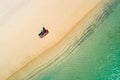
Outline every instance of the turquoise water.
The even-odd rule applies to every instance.
[[[33,80],[120,80],[120,5],[116,6],[113,11],[106,19],[105,17],[104,21],[95,29],[94,33],[85,40],[84,41],[81,45],[78,45],[76,49],[72,52],[73,53],[61,62],[52,68],[48,70],[43,74],[39,74],[39,73],[35,76],[34,76]]]

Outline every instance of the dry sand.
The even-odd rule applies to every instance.
[[[0,44],[0,79],[3,80],[5,79],[13,73],[17,71],[18,69],[22,67],[31,60],[38,56],[38,55],[42,54],[43,57],[45,55],[41,53],[49,48],[53,46],[65,36],[73,27],[73,25],[74,25],[81,19],[102,0],[73,0],[75,1],[71,0],[43,0],[45,1],[37,0],[32,0],[25,6],[16,11],[7,18],[5,22],[2,24],[3,21],[1,19],[0,32],[0,37],[1,35]],[[45,37],[41,39],[38,35],[41,30],[41,28],[44,26],[49,29],[50,33]],[[46,57],[52,57],[52,55],[50,55]],[[46,58],[42,59],[44,60],[48,59]]]

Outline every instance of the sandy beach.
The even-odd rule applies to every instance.
[[[53,49],[51,47],[55,46],[59,41],[63,39],[66,34],[71,30],[76,23],[87,15],[89,15],[88,12],[94,8],[98,4],[103,0],[90,0],[89,2],[86,0],[73,0],[75,1],[69,0],[50,0],[52,1],[46,0],[43,1],[39,0],[34,0],[36,1],[31,0],[28,4],[24,5],[25,6],[18,9],[20,10],[15,11],[10,15],[6,13],[6,14],[10,16],[4,21],[1,20],[0,31],[0,37],[1,35],[0,44],[0,49],[1,47],[0,54],[0,79],[3,80],[4,80],[21,68],[35,58],[40,55],[41,55],[41,64],[45,64],[44,63],[52,58],[52,56],[54,56],[57,54],[50,54],[52,53],[46,54],[42,53],[46,50],[51,49]],[[38,35],[40,32],[43,26],[45,26],[50,32],[48,35],[41,39]]]

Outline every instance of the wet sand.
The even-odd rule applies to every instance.
[[[58,1],[51,0],[53,1],[40,1],[36,0],[38,1],[32,1],[24,7],[20,9],[8,18],[5,23],[1,25],[0,34],[1,38],[0,43],[1,44],[0,47],[1,48],[0,53],[0,71],[1,69],[0,75],[0,79],[4,80],[5,79],[17,71],[32,60],[38,56],[40,56],[41,62],[38,62],[42,64],[41,65],[45,63],[50,60],[51,60],[52,57],[60,54],[55,54],[48,52],[54,47],[64,38],[77,22],[84,18],[88,13],[91,10],[102,0],[92,0],[88,2],[87,0],[82,1],[78,1],[76,0],[73,2],[72,0],[70,1],[66,0]],[[38,35],[41,30],[41,29],[44,25],[48,30],[49,28],[50,33],[46,36],[44,38],[40,39]],[[81,28],[81,31],[85,29],[83,28]],[[55,50],[57,51],[58,49],[56,48]],[[48,50],[45,52],[43,51]],[[66,43],[65,40],[64,43]]]

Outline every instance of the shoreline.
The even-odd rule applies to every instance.
[[[83,24],[85,24],[84,20],[83,20]],[[49,55],[46,52],[47,56]],[[88,23],[89,23],[89,20],[88,20]],[[64,40],[63,40],[63,43],[64,43]],[[89,17],[90,15],[88,15]],[[81,24],[79,23],[81,25]],[[21,73],[21,74],[23,74]],[[96,9],[96,8],[95,8]],[[92,15],[93,16],[93,15]],[[81,21],[80,21],[81,22]],[[85,25],[84,25],[85,26]],[[84,30],[83,30],[84,31]],[[57,50],[57,49],[56,49]],[[45,58],[46,58],[46,57]],[[42,61],[41,61],[42,62]],[[33,63],[34,64],[34,63]],[[29,65],[29,64],[28,64]],[[9,79],[8,79],[9,80]],[[11,80],[11,79],[10,80]]]
[[[0,74],[1,76],[0,76],[1,79],[4,79],[6,76],[11,75],[12,73],[16,72],[16,71],[19,72],[19,69],[24,66],[25,64],[30,65],[31,63],[30,64],[28,62],[31,61],[31,59],[33,59],[39,55],[41,55],[41,60],[40,60],[42,65],[44,63],[51,59],[53,56],[50,56],[48,57],[48,54],[45,51],[44,54],[40,54],[41,53],[44,51],[45,48],[47,49],[48,48],[49,50],[47,50],[47,52],[49,51],[51,51],[50,49],[54,47],[58,44],[57,42],[60,41],[61,38],[64,36],[63,33],[65,34],[68,34],[67,31],[66,31],[66,33],[63,31],[63,33],[58,34],[59,36],[61,36],[61,38],[58,37],[56,37],[56,39],[52,37],[52,38],[54,41],[50,40],[55,43],[54,44],[52,44],[48,42],[47,45],[50,45],[49,47],[47,47],[45,45],[41,44],[43,42],[43,40],[45,40],[45,42],[47,42],[46,40],[51,38],[51,36],[48,36],[44,39],[43,40],[38,40],[38,38],[35,37],[32,33],[30,35],[32,34],[32,38],[35,38],[35,41],[38,41],[36,42],[37,45],[41,44],[41,49],[39,51],[32,50],[32,46],[34,46],[34,44],[31,45],[27,45],[21,38],[17,37],[17,35],[12,36],[12,38],[16,37],[17,38],[20,39],[22,42],[21,43],[18,43],[21,44],[23,46],[21,43],[24,42],[23,44],[25,44],[24,46],[24,48],[26,47],[31,46],[30,48],[33,53],[32,53],[29,51],[31,53],[31,55],[30,54],[24,54],[25,52],[23,53],[22,54],[19,52],[19,54],[16,54],[15,53],[13,54],[14,55],[14,60],[12,56],[10,53],[6,55],[11,57],[10,58],[8,57],[8,59],[7,60],[9,61],[8,63],[11,63],[12,62],[11,66],[8,64],[10,67],[8,67],[4,74],[4,72],[2,74]],[[73,15],[72,18],[74,19],[72,21],[67,21],[67,19],[66,19],[66,21],[64,22],[64,24],[61,22],[62,23],[62,26],[66,26],[66,24],[69,24],[69,25],[67,25],[68,27],[71,26],[72,27],[72,25],[75,25],[72,23],[73,21],[77,21],[78,18],[76,16],[75,14],[77,14],[77,16],[80,14],[81,11],[78,12],[78,13],[72,13],[72,15]],[[8,24],[5,24],[5,26],[4,27],[10,26],[9,25],[13,25],[13,22],[11,23],[11,22],[8,22]],[[19,30],[15,31],[17,29],[17,26],[15,30],[12,30],[9,28],[11,31],[16,32],[18,31],[18,32],[20,32]],[[17,61],[18,56],[21,57],[20,61],[19,60]],[[39,32],[39,26],[37,32],[33,32],[35,34]],[[68,30],[69,31],[71,28],[66,28],[66,30]],[[26,37],[27,36],[27,34],[29,34],[29,33],[26,33],[24,37]],[[30,28],[35,24],[33,22]],[[19,29],[22,30],[23,29],[23,27],[22,28],[20,27],[20,28],[18,28]],[[41,43],[37,44],[37,42],[39,41],[39,42],[41,41]],[[56,44],[55,46],[51,47],[50,46],[52,46],[52,45]],[[36,50],[39,48],[39,46],[36,47]],[[25,55],[30,55],[30,56],[25,57]],[[21,22],[21,23],[25,23],[26,21],[24,22],[24,19],[23,22]],[[7,36],[9,38],[11,37],[11,33],[10,36]],[[1,77],[2,75],[4,75],[3,78]],[[22,60],[24,55],[24,60]],[[24,26],[27,26],[27,24],[24,25]],[[8,45],[12,45],[12,44],[8,44]],[[15,47],[19,47],[15,45]],[[8,47],[12,47],[12,46],[8,46]],[[22,71],[22,73],[20,73],[22,75],[23,71]],[[13,16],[16,17],[17,15]],[[69,16],[72,16],[70,15],[67,17],[68,18]],[[57,26],[60,27],[61,25]],[[52,55],[54,54],[51,52]],[[47,22],[44,22],[42,24]],[[25,30],[22,31],[25,32]],[[12,41],[12,39],[9,40]],[[60,29],[62,30],[63,28]],[[81,16],[79,18],[81,18]],[[59,40],[57,41],[57,39]],[[32,40],[30,42],[32,42]],[[63,43],[65,43],[64,41]],[[15,48],[16,50],[17,48]],[[47,60],[46,58],[48,58]],[[9,59],[11,60],[9,61]],[[13,63],[12,61],[14,61]],[[34,65],[35,63],[33,63]],[[2,71],[4,71],[4,69]],[[4,75],[6,73],[6,75]],[[50,24],[47,24],[50,25]],[[14,43],[13,46],[14,46]],[[39,53],[39,54],[36,54]],[[5,59],[2,59],[5,60]],[[4,64],[3,64],[4,67]],[[70,22],[72,22],[70,23]],[[16,43],[16,44],[18,44]],[[5,48],[6,49],[6,47]],[[23,49],[23,50],[25,50]],[[18,51],[20,51],[18,50]],[[15,63],[15,62],[17,62]],[[6,67],[5,68],[6,69]],[[92,5],[93,6],[93,5]],[[25,9],[24,10],[25,10]],[[77,12],[77,11],[76,11]],[[23,13],[22,13],[23,14]],[[84,14],[84,13],[83,13]],[[87,13],[86,13],[87,14]],[[74,14],[74,15],[73,14]],[[82,17],[83,18],[83,17]],[[15,18],[16,19],[16,18]],[[20,18],[21,19],[21,18]],[[15,22],[14,22],[15,23]],[[18,22],[17,22],[18,23]],[[19,23],[20,24],[20,23]],[[66,23],[66,24],[65,24]],[[15,25],[16,26],[16,25]],[[13,26],[12,26],[13,27]],[[29,27],[28,27],[29,28]],[[50,28],[50,27],[49,27]],[[51,28],[52,28],[52,27]],[[27,28],[26,28],[27,29]],[[54,29],[55,29],[55,28]],[[8,31],[8,30],[7,31]],[[14,33],[13,33],[14,34]],[[52,33],[53,34],[53,33]],[[22,35],[22,34],[21,34]],[[24,35],[24,34],[23,34]],[[57,34],[56,34],[57,35]],[[62,35],[62,36],[61,35]],[[72,36],[72,35],[71,35]],[[6,37],[6,36],[5,36]],[[54,36],[55,37],[55,36]],[[27,40],[27,39],[26,39]],[[3,44],[4,45],[4,44]],[[62,45],[61,45],[62,46]],[[14,48],[14,47],[13,47]],[[26,49],[27,49],[27,48]],[[28,48],[29,49],[29,48]],[[59,50],[58,51],[59,51]],[[45,54],[46,53],[46,54]],[[49,54],[50,55],[50,54]],[[54,55],[55,56],[55,55]],[[15,61],[16,60],[16,61]],[[22,60],[22,61],[21,60]],[[33,62],[34,62],[34,61]],[[43,61],[44,61],[44,62]],[[28,63],[28,64],[27,63]],[[6,64],[5,65],[6,65]],[[1,69],[2,69],[2,68]],[[29,69],[29,68],[28,68]],[[24,69],[23,69],[24,70]],[[8,80],[9,80],[9,79]]]

